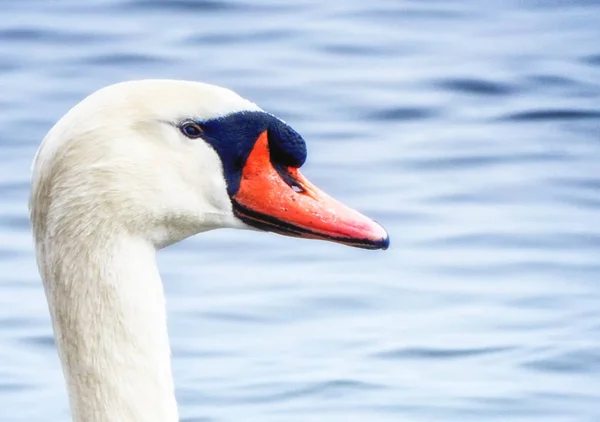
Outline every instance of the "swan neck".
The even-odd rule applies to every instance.
[[[61,238],[59,229],[52,238],[52,250],[44,248],[44,242],[38,242],[38,259],[47,296],[60,358],[67,383],[73,420],[77,422],[141,421],[150,422],[176,422],[178,418],[172,377],[163,288],[156,265],[155,248],[148,241],[123,234],[111,236],[89,236],[76,244],[69,235]]]

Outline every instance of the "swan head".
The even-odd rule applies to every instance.
[[[92,232],[101,224],[147,238],[159,248],[200,232],[216,228],[253,228],[291,236],[326,240],[368,249],[387,249],[390,238],[380,225],[327,195],[307,180],[299,170],[308,156],[303,138],[284,122],[228,89],[196,82],[165,80],[144,80],[115,84],[97,91],[72,108],[47,134],[34,160],[30,208],[35,230],[46,234],[67,224],[74,226],[72,233]]]

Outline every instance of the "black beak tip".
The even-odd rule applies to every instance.
[[[385,250],[386,250],[389,248],[390,244],[390,239],[389,235],[386,234],[386,237],[382,240],[381,244],[380,249]]]

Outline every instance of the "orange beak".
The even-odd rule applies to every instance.
[[[297,237],[326,240],[366,249],[387,249],[389,245],[389,237],[383,227],[365,216],[330,197],[307,180],[297,168],[289,167],[277,168],[271,163],[267,132],[263,131],[259,136],[243,168],[239,189],[233,197],[233,205],[236,216],[249,225],[271,232]]]

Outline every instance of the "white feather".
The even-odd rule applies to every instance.
[[[203,231],[219,227],[248,228],[233,216],[219,157],[205,142],[186,139],[172,123],[184,118],[209,119],[244,110],[261,110],[257,106],[226,89],[202,83],[167,80],[147,80],[116,84],[96,92],[71,109],[48,133],[38,151],[33,164],[30,215],[34,232],[37,260],[48,302],[57,344],[67,384],[73,420],[80,422],[161,422],[178,420],[172,379],[163,290],[155,259],[156,249]]]

